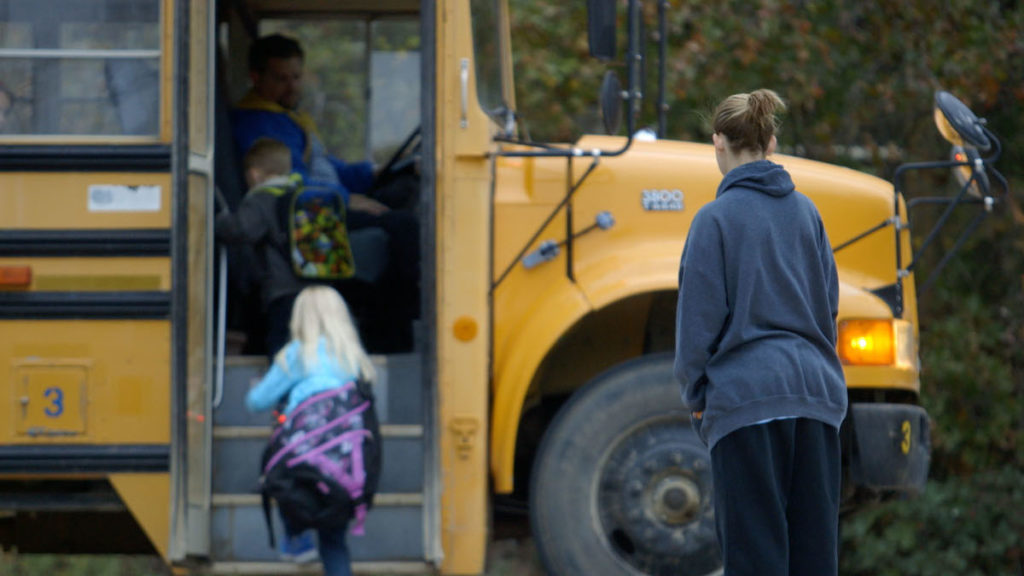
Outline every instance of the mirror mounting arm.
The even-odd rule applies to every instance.
[[[500,150],[492,155],[503,157],[561,157],[565,158],[582,157],[590,157],[596,160],[602,157],[614,157],[623,154],[630,148],[633,141],[633,135],[630,133],[624,146],[617,150],[608,151],[600,149],[585,150],[577,147],[556,147],[545,144],[501,138],[495,138],[495,141],[543,148],[545,150],[536,152],[526,151],[508,151]]]
[[[553,208],[542,224],[538,226],[531,238],[526,242],[520,251],[493,283],[490,290],[492,294],[514,268],[524,257],[530,248],[560,211],[568,205],[574,195],[600,163],[600,155],[597,155],[581,176],[574,182],[572,181],[571,168],[571,161],[568,167],[567,184],[568,188],[566,194],[557,206]]]
[[[667,138],[667,118],[668,106],[666,102],[666,86],[665,81],[667,70],[667,10],[669,6],[668,0],[658,0],[658,24],[659,28],[658,37],[658,93],[657,106],[658,128],[657,134],[659,139]]]
[[[536,148],[547,150],[566,150],[563,148],[559,148],[548,143],[540,142],[524,139],[515,138],[510,136],[495,136],[493,140],[498,143],[503,143]],[[511,154],[499,151],[493,154],[495,156],[507,156]]]
[[[954,209],[964,201],[971,184],[975,177],[973,172],[971,178],[962,186],[961,190],[958,194],[948,205],[939,219],[934,225],[929,234],[912,257],[911,261],[907,264],[906,269],[908,272],[913,270],[924,252],[934,241],[940,230],[945,226],[952,214]]]
[[[1002,149],[1000,141],[992,131],[987,128],[983,122],[979,124],[979,125],[982,130],[988,137],[993,149],[992,154],[984,158],[984,163],[989,164],[994,163],[1001,155]]]
[[[971,222],[963,231],[953,246],[942,258],[931,272],[926,280],[918,289],[918,297],[927,292],[939,274],[951,259],[959,250],[982,222],[988,217],[991,212],[988,208],[989,203],[985,203],[986,208],[975,215]]]
[[[903,191],[903,176],[908,172],[915,170],[922,170],[948,168],[952,168],[967,165],[967,163],[953,160],[941,161],[906,163],[898,166],[893,176],[894,194],[894,216],[898,223],[901,217],[900,204],[900,198]],[[897,270],[903,270],[901,250],[896,249],[896,264]],[[897,227],[896,234],[897,247],[899,245],[899,237],[900,227]]]
[[[894,217],[897,223],[901,222],[900,199],[903,189],[902,183],[904,174],[914,170],[920,170],[944,168],[950,168],[965,165],[961,161],[934,161],[932,162],[920,162],[903,164],[898,167],[893,175],[894,193]],[[895,254],[897,277],[895,285],[895,294],[894,317],[903,318],[903,299],[904,277],[910,272],[904,269],[901,239],[901,231],[907,227],[897,225],[894,232],[895,236]]]
[[[940,273],[978,227],[992,212],[993,205],[1001,199],[988,196],[978,199],[966,197],[973,181],[977,178],[977,171],[984,169],[989,160],[985,159],[980,167],[973,167],[970,178],[963,184],[959,193],[953,199],[932,197],[916,198],[907,201],[907,217],[909,225],[909,212],[915,206],[921,204],[947,204],[946,208],[905,268],[902,265],[902,251],[899,247],[901,226],[896,229],[896,265],[898,278],[896,283],[897,303],[895,311],[897,317],[902,317],[902,304],[903,278],[910,274],[915,268],[925,250],[933,243],[938,233],[947,223],[954,209],[961,204],[980,204],[981,209],[961,233],[952,247],[940,260],[924,282],[918,288],[917,295],[921,296],[928,291]],[[896,218],[899,219],[899,200],[902,187],[902,177],[907,171],[916,170],[970,166],[972,162],[952,161],[909,163],[898,167],[894,176],[894,202]],[[989,166],[988,170],[996,179],[1004,190],[1003,196],[1008,193],[1009,187],[1005,179],[1000,173]],[[999,155],[1000,149],[997,138],[992,137],[996,149],[993,159]],[[986,129],[990,136],[994,136]]]

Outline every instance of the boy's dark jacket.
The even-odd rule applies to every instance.
[[[677,315],[675,375],[683,385],[683,399],[692,411],[704,413],[694,424],[702,438],[710,447],[733,430],[775,418],[806,417],[839,427],[846,412],[847,398],[842,368],[835,349],[839,283],[831,246],[814,203],[795,189],[790,176],[781,166],[766,160],[744,164],[728,172],[719,187],[715,200],[700,209],[693,220],[681,260]]]
[[[312,282],[302,280],[296,276],[281,247],[282,242],[287,244],[287,232],[280,229],[277,203],[278,195],[265,190],[278,189],[302,185],[301,175],[294,174],[290,176],[280,176],[272,178],[247,192],[236,212],[222,212],[217,215],[215,223],[215,232],[217,240],[230,244],[250,244],[255,247],[261,268],[260,272],[261,298],[265,310],[270,302],[279,297],[297,294]]]

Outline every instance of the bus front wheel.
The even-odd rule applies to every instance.
[[[546,432],[534,463],[530,494],[530,514],[533,533],[540,556],[550,575],[682,575],[703,576],[720,573],[721,562],[714,527],[710,455],[689,424],[689,412],[680,399],[680,390],[672,375],[672,355],[642,356],[604,372],[574,394],[560,410]]]

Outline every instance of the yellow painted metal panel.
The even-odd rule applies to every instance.
[[[185,421],[187,446],[186,487],[189,523],[207,525],[211,494],[211,475],[210,467],[212,415],[210,387],[212,374],[209,356],[213,349],[211,304],[212,290],[210,282],[212,240],[209,236],[208,204],[210,180],[203,175],[194,173],[188,178],[189,210],[188,269],[187,294],[189,310],[186,331],[187,360],[186,375],[186,405],[187,415]],[[209,541],[197,542],[193,545],[207,549]],[[199,540],[208,540],[190,530],[190,536]],[[206,517],[199,523],[194,519]]]
[[[902,390],[917,393],[920,388],[919,374],[917,368],[890,366],[844,366],[847,388],[856,389]]]
[[[0,258],[0,266],[30,266],[32,273],[31,284],[17,290],[42,291],[170,291],[170,258],[130,258],[126,257],[108,258],[91,258]]]
[[[574,231],[590,225],[599,211],[610,211],[617,221],[611,230],[590,233],[584,241],[594,244],[576,253],[577,265],[593,254],[601,258],[606,249],[650,240],[677,242],[680,253],[692,217],[702,205],[712,200],[721,179],[711,146],[702,144],[660,141],[635,143],[626,157],[604,158],[573,197]],[[891,217],[893,204],[892,187],[888,182],[856,171],[779,154],[771,158],[791,171],[798,189],[814,201],[822,216],[834,246]],[[502,271],[566,191],[565,160],[504,158],[497,160],[495,270]],[[887,228],[837,253],[837,265],[874,278],[875,286],[895,281],[892,228]],[[678,212],[645,211],[641,199],[644,191],[668,188],[681,191],[685,210]],[[625,142],[620,138],[588,136],[578,143],[579,148],[615,149]],[[565,239],[564,220],[558,217],[539,239]],[[579,177],[590,163],[584,158],[573,162],[574,179]]]
[[[3,175],[3,185],[0,189],[0,228],[17,230],[26,229],[154,229],[170,227],[171,203],[171,177],[165,173],[8,173]],[[89,210],[89,189],[92,185],[159,186],[159,205],[156,210],[111,211]]]
[[[158,320],[2,320],[0,324],[0,366],[5,370],[7,385],[0,389],[0,414],[6,414],[7,426],[0,426],[0,444],[41,444],[64,443],[102,444],[159,444],[169,442],[170,412],[168,405],[170,396],[170,323]],[[76,403],[81,409],[81,431],[69,435],[66,430],[44,431],[31,436],[19,432],[26,425],[43,427],[48,420],[44,410],[56,411],[53,401],[56,393],[46,396],[46,389],[56,386],[64,387],[64,406],[66,410],[76,392],[81,396]],[[30,386],[43,386],[42,398],[29,398],[29,408],[41,407],[44,415],[24,416],[21,398],[25,395],[26,376]],[[76,389],[72,384],[77,381],[82,382]]]
[[[208,109],[213,84],[207,58],[209,37],[209,19],[208,10],[212,9],[211,3],[206,0],[191,0],[191,9],[189,39],[190,43],[189,78],[189,147],[193,153],[203,155],[207,153],[211,138],[209,130]]]
[[[536,308],[516,316],[525,320],[501,335],[502,347],[495,352],[494,363],[493,433],[491,439],[491,468],[496,492],[508,493],[512,490],[515,444],[524,398],[537,369],[560,336],[592,309],[580,291],[561,282],[535,300]],[[496,316],[495,327],[504,329],[506,325]],[[496,313],[503,310],[499,302],[500,296],[496,300]],[[496,330],[496,342],[499,335]]]
[[[488,396],[487,390],[489,318],[487,296],[487,254],[478,247],[487,243],[488,227],[487,177],[453,181],[453,192],[440,205],[444,231],[438,240],[444,247],[438,257],[438,384],[441,430],[440,447],[442,478],[442,544],[444,552],[443,572],[447,574],[476,574],[483,570],[487,537],[487,482],[486,463]],[[479,326],[475,338],[461,340],[455,326],[469,318]],[[480,173],[486,174],[486,162],[480,161]]]
[[[83,402],[85,398],[87,366],[50,366],[24,365],[15,367],[14,381],[17,399],[15,407],[16,434],[32,437],[39,435],[77,435],[85,433],[84,409]]]
[[[153,474],[111,474],[109,479],[119,496],[146,534],[152,544],[163,558],[168,559],[168,552],[170,525],[170,486],[169,475],[164,473]]]
[[[678,287],[678,266],[681,250],[677,242],[667,241],[659,243],[651,242],[621,245],[615,250],[607,249],[602,251],[603,258],[588,258],[581,262],[576,273],[577,282],[595,308],[600,308],[634,294],[663,291],[676,291]]]
[[[163,5],[162,37],[161,72],[161,85],[160,126],[159,137],[162,142],[171,142],[173,135],[173,106],[174,99],[173,92],[175,85],[173,81],[174,75],[173,59],[175,43],[175,2],[164,0]]]
[[[489,150],[494,146],[490,138],[491,122],[480,108],[476,97],[468,2],[447,2],[438,4],[437,121],[438,130],[436,195],[437,263],[437,365],[441,511],[442,572],[446,574],[480,574],[484,568],[488,530],[488,498],[487,451],[489,402],[488,387],[490,316],[488,294],[490,253],[481,247],[489,246],[491,211]],[[475,338],[465,339],[470,321],[478,327]],[[465,93],[460,79],[466,78]]]

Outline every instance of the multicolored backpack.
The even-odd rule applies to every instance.
[[[364,521],[377,489],[381,465],[380,431],[371,386],[364,381],[350,381],[340,387],[310,397],[297,406],[286,419],[281,415],[264,452],[262,461],[261,492],[271,545],[275,545],[270,510],[270,500],[276,501],[280,512],[295,530],[336,527],[352,521],[351,532],[359,536],[364,533]]]
[[[266,187],[260,190],[277,196],[276,208],[279,228],[288,238],[278,243],[297,277],[310,280],[351,278],[356,271],[346,224],[346,211],[345,200],[339,190],[326,186],[304,183],[299,174],[292,174],[288,185],[282,188]]]

